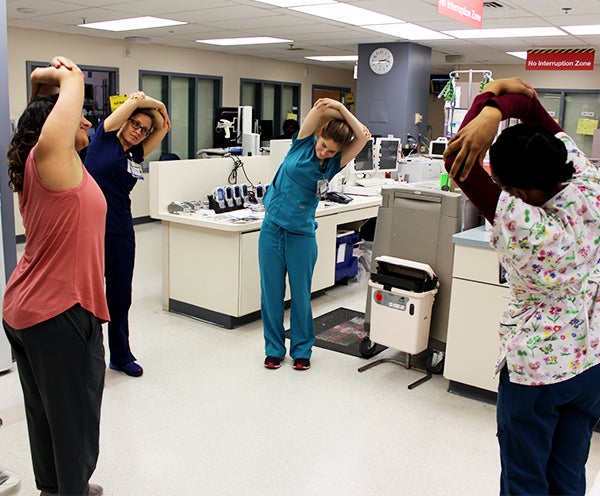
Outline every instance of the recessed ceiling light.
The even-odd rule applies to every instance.
[[[91,23],[78,24],[78,27],[88,28],[118,32],[123,31],[161,27],[187,24],[187,22],[176,21],[172,20],[153,17],[149,16],[141,17],[115,20]]]
[[[327,62],[346,61],[350,61],[354,62],[358,60],[358,55],[345,55],[339,56],[334,55],[330,56],[307,56],[303,58],[308,59],[319,61]]]
[[[527,51],[519,51],[517,52],[505,52],[509,55],[522,59],[526,60],[527,58]]]
[[[197,43],[202,43],[223,46],[248,45],[259,44],[282,43],[290,43],[294,40],[276,38],[268,37],[247,37],[245,38],[234,38],[216,39],[196,40]]]
[[[458,30],[442,31],[446,34],[461,39],[475,39],[496,38],[529,37],[552,36],[566,36],[566,33],[560,29],[553,27],[532,27],[530,28],[500,28],[484,29]]]
[[[291,10],[293,10],[320,17],[357,26],[397,23],[405,22],[399,19],[348,4],[340,3],[333,4],[292,7]]]
[[[600,34],[600,25],[574,25],[572,26],[561,26],[562,29],[574,35],[596,35]]]
[[[336,0],[254,0],[259,2],[281,7],[289,7],[310,5],[321,4],[337,3]]]
[[[364,28],[396,37],[411,40],[424,40],[447,39],[451,39],[452,37],[448,35],[409,23],[402,23],[398,24],[391,24],[360,26]]]

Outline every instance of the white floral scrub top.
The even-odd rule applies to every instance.
[[[569,136],[561,132],[556,135],[568,149],[568,160],[572,160],[577,172],[562,190],[541,207],[532,206],[504,192],[500,196],[496,210],[491,239],[491,244],[497,249],[500,262],[507,271],[507,280],[511,289],[510,304],[500,319],[500,355],[496,368],[496,373],[507,363],[511,382],[526,385],[539,385],[555,383],[566,380],[600,362],[600,171],[588,161]]]

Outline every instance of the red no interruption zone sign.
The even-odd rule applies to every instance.
[[[594,66],[594,61],[595,49],[589,48],[584,48],[580,49],[533,49],[527,51],[526,70],[593,70]]]

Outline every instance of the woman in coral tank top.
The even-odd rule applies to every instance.
[[[49,67],[36,69],[31,76],[32,97],[19,122],[7,154],[11,188],[17,192],[27,240],[24,253],[8,282],[3,303],[3,324],[17,362],[25,402],[31,452],[36,483],[42,495],[101,495],[103,488],[88,482],[96,466],[99,448],[99,420],[105,369],[103,340],[101,324],[109,319],[103,284],[105,199],[98,186],[84,168],[77,152],[88,144],[87,131],[91,125],[82,115],[85,82],[81,71],[71,60],[55,56]]]

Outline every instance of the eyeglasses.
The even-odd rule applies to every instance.
[[[128,119],[135,131],[136,130],[140,130],[140,131],[144,136],[148,137],[152,132],[149,128],[142,126],[142,124],[138,121],[132,118]]]

